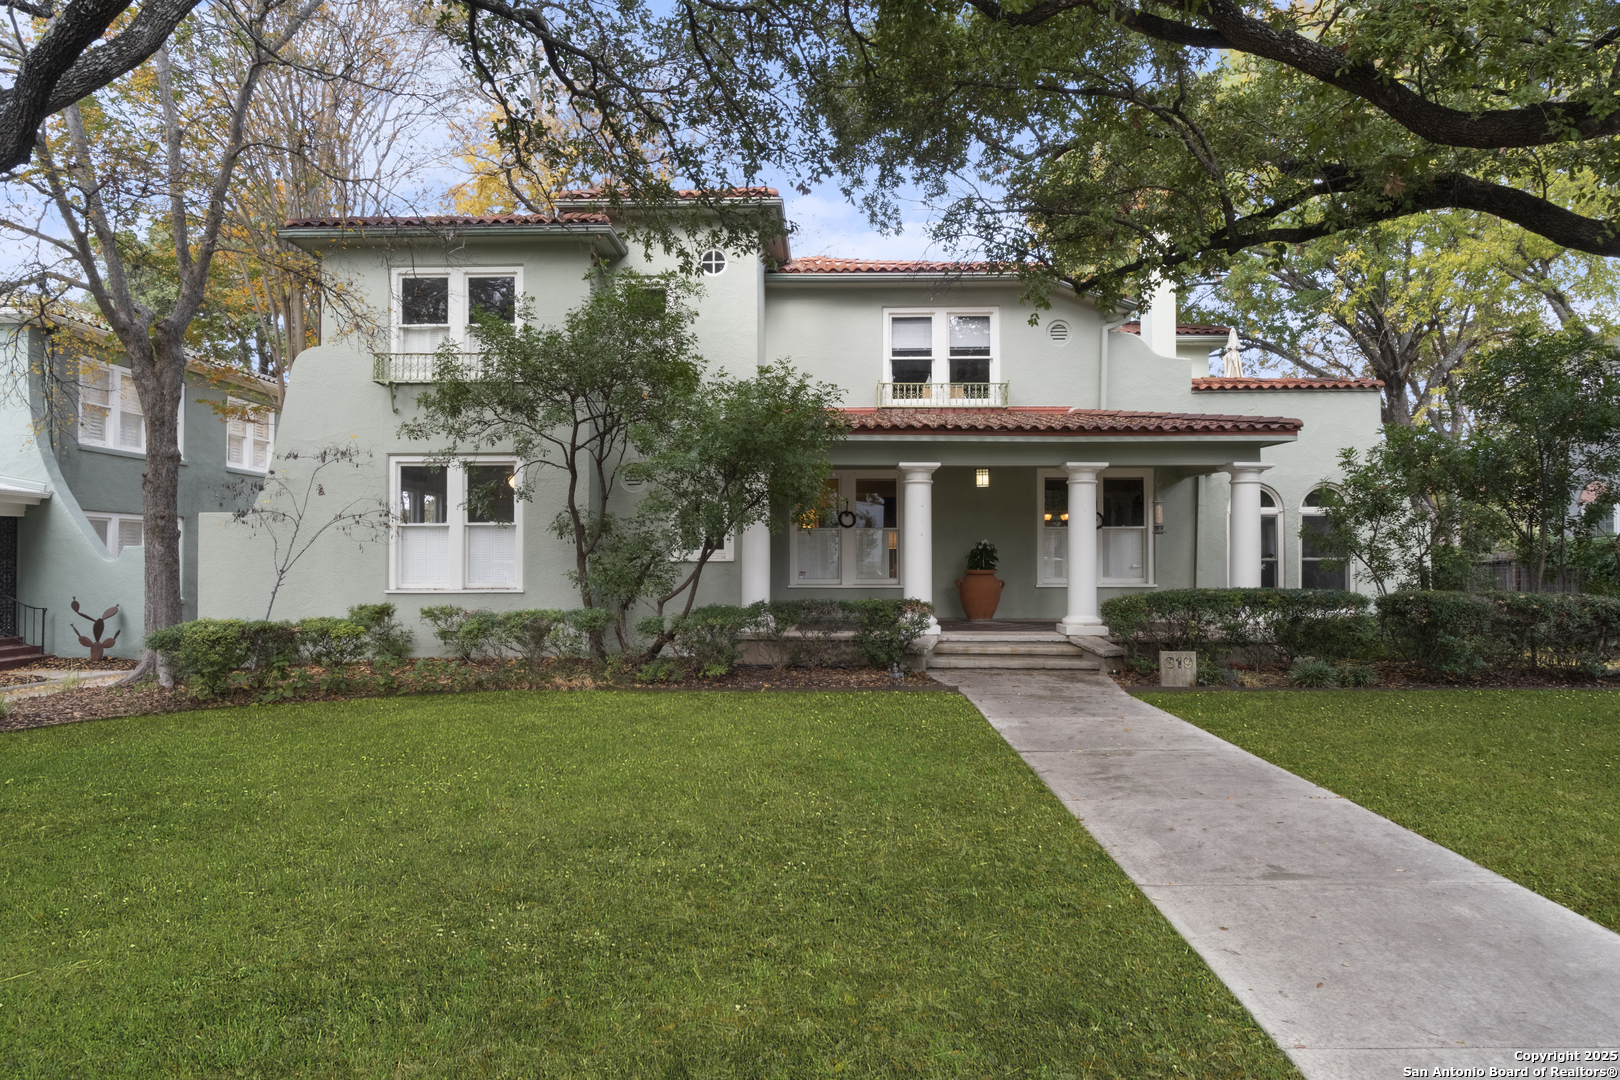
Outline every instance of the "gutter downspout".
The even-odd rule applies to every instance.
[[[1122,316],[1118,321],[1103,324],[1101,328],[1099,373],[1098,396],[1098,409],[1106,409],[1108,404],[1109,360],[1109,335],[1130,320]]]

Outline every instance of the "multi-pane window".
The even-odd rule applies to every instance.
[[[481,462],[466,468],[399,459],[394,475],[396,538],[393,555],[393,588],[400,590],[512,590],[520,587],[521,534],[514,489],[514,465],[511,461]]]
[[[1151,584],[1151,542],[1147,516],[1148,495],[1153,481],[1149,470],[1130,470],[1102,474],[1097,481],[1097,513],[1092,523],[1070,521],[1068,476],[1054,472],[1042,472],[1039,482],[1038,544],[1040,561],[1036,583],[1047,587],[1068,584],[1068,530],[1072,527],[1091,527],[1097,531],[1097,579],[1103,585]]]
[[[143,546],[143,520],[140,515],[94,512],[87,512],[86,517],[97,536],[111,554],[116,556],[126,547]]]
[[[997,320],[995,311],[965,312],[937,309],[930,311],[892,311],[887,314],[883,381],[909,385],[947,383],[972,387],[990,383],[997,375],[996,347]],[[983,391],[967,390],[967,396],[983,396]]]
[[[1302,504],[1300,558],[1301,574],[1300,587],[1310,589],[1349,589],[1348,564],[1335,559],[1325,542],[1326,535],[1330,530],[1329,522],[1323,514],[1322,488],[1318,488],[1308,494]]]
[[[825,480],[823,500],[817,506],[800,509],[793,531],[790,584],[801,586],[819,585],[894,586],[900,582],[899,480],[893,473],[839,473]]]
[[[227,403],[234,408],[245,412],[235,414],[226,422],[227,434],[227,464],[234,467],[264,471],[268,469],[271,456],[274,436],[274,415],[270,410],[254,411],[254,403],[232,398]]]
[[[134,381],[128,370],[117,366],[81,362],[79,369],[79,444],[145,452],[146,438],[144,413]]]
[[[509,323],[515,320],[519,280],[517,270],[491,269],[426,270],[402,272],[396,278],[398,303],[395,332],[396,351],[410,353],[431,353],[449,340],[469,349],[476,345],[469,332],[480,314],[493,316]]]

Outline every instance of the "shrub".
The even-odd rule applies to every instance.
[[[226,689],[230,674],[247,662],[249,651],[244,631],[247,625],[243,620],[200,619],[174,625],[148,634],[145,639],[145,646],[160,653],[172,674],[187,684],[195,695],[202,698],[211,697]]]
[[[499,617],[498,633],[504,645],[533,666],[546,657],[557,655],[561,647],[559,635],[565,624],[566,614],[560,609],[529,609],[503,613]]]
[[[1333,649],[1346,648],[1370,632],[1370,625],[1354,619],[1366,611],[1370,599],[1357,593],[1339,590],[1223,589],[1172,589],[1111,598],[1103,603],[1101,613],[1112,634],[1135,657],[1154,657],[1161,651],[1240,654],[1253,663],[1296,656],[1304,639],[1331,638],[1327,643]],[[1333,620],[1351,620],[1347,627],[1329,626]]]
[[[354,605],[348,609],[348,620],[366,628],[371,655],[376,659],[401,660],[410,655],[414,645],[414,634],[398,621],[395,605],[391,603]]]
[[[1233,680],[1234,673],[1226,666],[1203,654],[1196,656],[1195,679],[1196,684],[1207,686],[1224,686]]]
[[[565,611],[561,627],[555,631],[554,646],[557,655],[561,657],[582,658],[592,656],[591,636],[605,634],[613,624],[614,616],[605,608],[580,608]]]
[[[996,547],[986,539],[979,542],[971,549],[967,558],[967,570],[995,571],[999,563],[999,556]]]
[[[637,680],[641,682],[663,682],[680,681],[684,674],[679,664],[670,658],[661,656],[640,668],[637,674]]]
[[[684,615],[673,617],[670,626],[673,636],[672,645],[676,653],[693,661],[700,677],[710,678],[725,675],[741,656],[741,640],[743,632],[758,621],[757,609],[722,605],[710,605],[696,608]],[[658,622],[655,616],[643,623],[643,633],[650,637],[659,627],[648,624]]]
[[[321,667],[336,668],[357,661],[369,651],[370,642],[366,628],[357,622],[335,617],[317,617],[300,620],[297,625],[299,646],[304,657],[311,663]]]
[[[289,667],[296,665],[300,659],[299,629],[293,622],[258,620],[244,623],[243,634],[248,656],[242,667],[254,673],[254,683],[261,686],[271,679],[281,677]]]
[[[1279,618],[1273,623],[1273,638],[1277,650],[1283,660],[1290,661],[1302,655],[1334,661],[1367,659],[1377,655],[1381,644],[1375,619],[1365,612],[1327,616],[1301,615]]]
[[[1347,663],[1341,667],[1339,673],[1339,681],[1340,685],[1351,688],[1359,688],[1373,685],[1378,679],[1378,670],[1375,666],[1368,664]]]
[[[455,605],[435,605],[421,608],[421,617],[433,625],[435,635],[461,662],[466,663],[478,657],[500,655],[504,646],[500,632],[500,615],[484,609],[465,609]]]
[[[1432,673],[1444,676],[1469,676],[1488,666],[1487,662],[1475,645],[1489,636],[1492,620],[1492,605],[1484,596],[1457,592],[1396,592],[1379,598],[1377,607],[1380,623],[1397,652]]]
[[[1331,663],[1325,660],[1310,658],[1302,658],[1294,661],[1289,670],[1289,678],[1294,685],[1307,688],[1322,688],[1334,686],[1338,682],[1339,670]]]
[[[931,624],[932,606],[916,600],[861,599],[841,602],[841,607],[853,617],[855,628],[852,644],[857,655],[871,666],[886,669],[900,663],[915,651],[916,643]]]

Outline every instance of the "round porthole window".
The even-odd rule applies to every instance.
[[[1066,344],[1070,335],[1070,328],[1067,322],[1059,320],[1048,324],[1048,335],[1052,344],[1060,346]]]
[[[700,259],[700,265],[704,274],[712,276],[720,274],[725,268],[727,264],[726,254],[717,249],[712,249],[703,253]]]

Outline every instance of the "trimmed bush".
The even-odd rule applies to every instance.
[[[198,697],[209,698],[226,689],[231,673],[242,667],[249,659],[248,643],[244,632],[248,624],[242,620],[199,619],[164,628],[146,635],[145,646],[159,652],[172,675],[186,683]]]
[[[774,668],[802,665],[811,669],[829,666],[841,643],[835,635],[854,629],[854,620],[838,600],[813,599],[760,602],[749,608],[755,618],[750,627],[763,647],[767,663]]]
[[[309,662],[321,667],[331,668],[338,667],[360,660],[370,651],[370,641],[366,627],[357,622],[335,617],[318,617],[301,620],[297,623],[298,639],[302,654]]]
[[[1589,678],[1601,677],[1620,654],[1620,599],[1588,594],[1406,592],[1391,594],[1378,600],[1379,618],[1390,641],[1403,657],[1440,676],[1463,677],[1488,668],[1528,673],[1547,669]]]
[[[411,655],[414,644],[414,634],[398,621],[395,605],[390,603],[356,605],[349,608],[347,619],[366,628],[371,655],[378,659],[401,660]]]
[[[1456,677],[1470,676],[1485,668],[1488,662],[1475,646],[1488,636],[1492,621],[1492,605],[1483,595],[1454,592],[1397,592],[1378,598],[1378,615],[1384,631],[1398,654],[1436,675]]]
[[[561,626],[554,633],[554,649],[557,657],[584,658],[592,655],[591,638],[607,633],[614,621],[612,614],[605,608],[581,608],[565,611]]]
[[[549,656],[557,656],[563,646],[559,636],[566,622],[566,612],[556,609],[529,609],[503,613],[498,617],[498,633],[505,647],[510,649],[532,666]]]
[[[677,654],[692,661],[700,677],[709,678],[725,675],[741,656],[741,641],[743,633],[759,619],[755,609],[724,605],[710,605],[696,608],[683,616],[676,616],[671,620],[672,644]]]
[[[853,617],[855,628],[852,644],[857,655],[874,667],[887,669],[901,663],[916,652],[916,643],[928,628],[932,613],[931,605],[913,599],[861,599],[840,602],[840,606]]]
[[[1360,593],[1338,590],[1223,589],[1172,589],[1115,597],[1104,602],[1100,611],[1112,634],[1135,657],[1155,658],[1160,651],[1192,651],[1214,655],[1235,653],[1254,664],[1306,654],[1302,647],[1307,641],[1320,650],[1316,655],[1360,648],[1373,639],[1371,623],[1355,619],[1364,615],[1371,601]],[[1338,621],[1348,621],[1346,626],[1331,625]],[[1340,655],[1358,655],[1352,650]]]
[[[501,633],[501,615],[484,609],[467,609],[454,605],[437,605],[420,608],[421,617],[433,626],[435,635],[463,664],[477,658],[501,655],[505,646]]]

